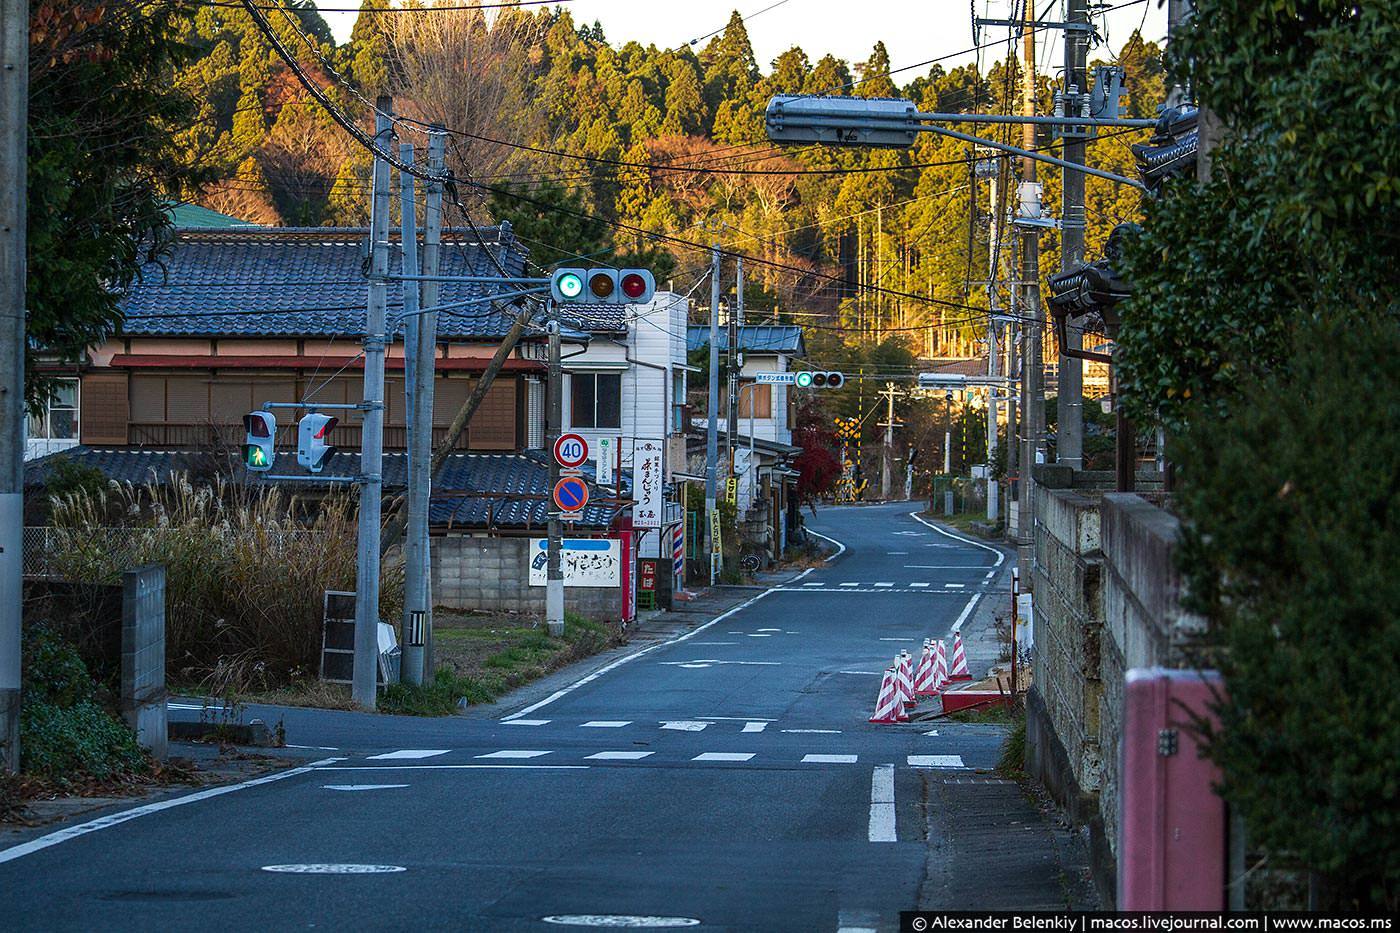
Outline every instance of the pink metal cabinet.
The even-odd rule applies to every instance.
[[[1220,778],[1216,766],[1200,754],[1197,737],[1190,728],[1193,714],[1215,721],[1208,711],[1214,694],[1224,689],[1216,672],[1150,668],[1129,670],[1126,675],[1121,753],[1118,865],[1118,909],[1123,910],[1224,910],[1227,866],[1226,807],[1213,788]]]

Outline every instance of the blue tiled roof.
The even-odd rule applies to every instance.
[[[805,356],[805,350],[801,328],[794,325],[744,325],[739,328],[739,350],[748,352],[785,354],[795,356]],[[707,347],[709,340],[709,328],[705,325],[690,325],[687,329],[687,350],[692,351]],[[719,349],[726,352],[729,347],[728,328],[721,326],[719,330]]]
[[[316,228],[181,229],[172,253],[160,263],[149,263],[121,300],[125,334],[146,336],[317,337],[362,335],[365,315],[367,230],[360,229]],[[481,230],[486,247],[477,244],[474,234],[446,231],[441,254],[442,275],[500,276],[487,251],[489,247],[512,277],[525,275],[525,250],[495,227]],[[494,339],[506,334],[515,316],[507,301],[504,313],[485,303],[438,314],[438,334],[444,339]],[[590,309],[565,324],[575,330],[611,332],[623,328],[624,312],[620,309]],[[446,282],[441,285],[440,302],[448,303],[508,290],[513,287]],[[391,322],[402,308],[402,285],[390,282],[387,300]],[[391,247],[391,273],[401,271],[399,248]]]
[[[455,453],[449,457],[434,485],[436,492],[430,504],[430,523],[435,526],[482,528],[543,529],[547,521],[548,503],[543,497],[549,493],[548,464],[543,452],[531,451],[520,453]],[[197,477],[219,473],[245,479],[249,474],[228,459],[216,460],[212,453],[195,451],[166,451],[130,448],[98,448],[83,446],[26,463],[26,486],[42,485],[54,463],[63,458],[98,470],[111,480],[130,484],[167,483],[175,473],[184,472]],[[407,456],[399,451],[384,454],[383,477],[385,492],[402,492],[406,482]],[[593,529],[608,527],[619,510],[614,506],[587,506],[574,526]],[[323,477],[357,475],[359,468],[358,452],[344,451],[336,453]],[[306,475],[289,451],[278,457],[274,473]],[[596,488],[589,488],[595,498],[601,494]],[[457,495],[465,490],[479,495]],[[624,482],[624,496],[630,487]]]

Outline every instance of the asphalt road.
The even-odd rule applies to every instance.
[[[845,548],[830,562],[669,640],[622,657],[498,719],[415,720],[328,712],[289,714],[289,733],[314,760],[264,783],[136,810],[0,852],[0,912],[10,929],[191,929],[554,929],[592,917],[684,918],[710,930],[894,929],[898,911],[919,906],[989,906],[998,901],[982,874],[990,867],[968,842],[980,829],[959,824],[960,799],[979,793],[969,815],[1018,806],[1019,791],[985,775],[997,759],[1004,734],[998,726],[949,724],[869,725],[882,668],[901,647],[916,655],[922,638],[988,624],[976,605],[1007,567],[1001,553],[916,521],[910,504],[823,510],[810,525]],[[1030,860],[1011,881],[1022,899],[1055,898],[1054,866]],[[324,874],[270,866],[379,866],[383,871]]]

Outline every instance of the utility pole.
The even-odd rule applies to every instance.
[[[433,597],[431,583],[431,554],[427,520],[432,481],[432,442],[435,408],[435,362],[437,343],[437,311],[420,315],[417,358],[415,369],[417,384],[414,432],[410,441],[413,446],[411,495],[421,499],[423,559],[422,677],[424,682],[432,682],[435,669],[433,650]],[[439,305],[440,282],[434,280],[440,273],[443,184],[441,180],[445,165],[446,135],[440,126],[434,126],[428,134],[428,170],[434,180],[428,182],[425,200],[423,242],[421,261],[422,273],[429,278],[421,284],[422,307],[432,308]],[[414,506],[410,502],[410,518]]]
[[[883,425],[885,429],[883,444],[882,466],[881,473],[881,494],[883,499],[889,500],[892,483],[892,460],[893,430],[895,426],[894,413],[894,403],[896,392],[894,383],[887,383],[885,388],[881,393],[887,400],[887,418]]]
[[[547,431],[546,444],[549,451],[549,485],[551,497],[560,479],[560,465],[555,454],[555,446],[562,432],[562,373],[560,328],[552,302],[549,302],[547,318],[548,352],[547,402]],[[554,637],[562,637],[564,630],[564,581],[561,563],[562,525],[559,507],[552,500],[548,504],[547,547],[546,621],[548,633]]]
[[[706,454],[705,498],[707,520],[713,528],[716,505],[717,434],[718,402],[719,397],[718,310],[721,289],[720,276],[721,256],[717,239],[712,246],[711,290],[709,332],[709,364],[707,408],[708,416]],[[709,562],[710,585],[714,585],[717,579],[716,564],[721,556],[714,553],[713,535],[707,527],[704,537],[706,556]]]
[[[1083,349],[1082,328],[1067,320],[1065,329],[1066,345],[1059,350],[1057,411],[1058,417],[1056,461],[1078,470],[1083,469],[1083,361],[1066,353]],[[1065,92],[1064,96],[1066,116],[1078,115],[1079,101],[1088,99],[1087,50],[1089,38],[1088,0],[1066,0],[1067,27],[1064,31]],[[1070,271],[1079,267],[1084,261],[1086,220],[1085,209],[1085,173],[1062,166],[1062,208],[1061,271]],[[1085,164],[1085,139],[1089,129],[1066,125],[1061,129],[1064,161],[1081,165]]]
[[[734,458],[735,440],[738,428],[739,385],[738,362],[740,358],[739,349],[739,322],[738,315],[742,306],[743,273],[742,268],[742,259],[736,258],[736,290],[735,303],[730,309],[727,322],[727,339],[728,347],[726,355],[728,406],[726,449],[728,476],[732,478],[736,475]],[[750,402],[752,411],[753,400],[751,395]]]
[[[352,698],[363,709],[374,710],[377,698],[376,685],[379,655],[378,644],[382,486],[382,440],[384,409],[384,363],[386,336],[386,305],[389,264],[390,164],[376,155],[372,172],[370,267],[364,346],[363,407],[360,460],[361,485],[358,530],[355,645],[353,661]],[[381,95],[376,102],[376,144],[386,146],[392,134],[392,98]]]
[[[1000,267],[1001,205],[1000,163],[1004,160],[997,160],[997,170],[989,176],[990,209],[988,293],[989,304],[988,327],[988,377],[996,377],[999,366],[997,323],[999,301],[998,284]],[[986,490],[987,520],[995,523],[999,514],[999,489],[997,480],[993,475],[993,465],[996,458],[999,422],[998,405],[995,386],[989,384],[987,398],[987,423]]]
[[[29,40],[29,4],[21,0],[0,0],[0,275],[0,772],[18,772],[20,757],[23,481],[26,412],[24,386],[27,223],[27,120]]]
[[[1023,231],[1020,277],[1022,329],[1022,429],[1018,525],[1022,579],[1028,581],[1033,546],[1034,496],[1033,466],[1043,459],[1044,402],[1041,310],[1039,300],[1039,229],[1029,224]],[[1023,30],[1022,67],[1023,92],[1022,107],[1024,117],[1033,117],[1036,111],[1034,4],[1027,3]],[[1019,214],[1030,219],[1038,219],[1040,199],[1034,158],[1023,157]],[[1026,122],[1023,126],[1022,148],[1033,151],[1036,143],[1034,125]]]
[[[426,597],[427,498],[419,498],[417,462],[425,458],[418,445],[420,425],[416,414],[425,401],[418,391],[417,368],[422,365],[421,354],[419,308],[419,283],[412,278],[419,275],[416,212],[415,177],[401,168],[399,182],[399,202],[401,221],[402,290],[403,294],[405,423],[407,427],[408,485],[407,491],[408,525],[404,548],[405,575],[400,678],[404,683],[421,684],[423,679],[423,651],[421,633],[415,623],[422,621]],[[399,146],[400,160],[406,165],[413,166],[415,151],[411,142]]]

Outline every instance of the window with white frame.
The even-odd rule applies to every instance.
[[[44,408],[40,413],[30,415],[28,422],[28,437],[35,439],[64,440],[78,440],[79,435],[78,378],[61,378],[53,380],[50,387],[51,393],[44,403]]]
[[[570,422],[573,428],[621,428],[621,373],[571,373],[571,409]]]

